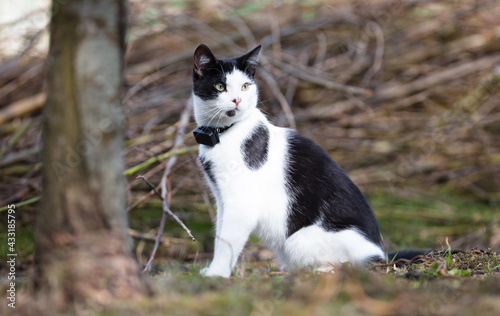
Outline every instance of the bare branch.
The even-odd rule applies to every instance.
[[[196,241],[191,232],[186,226],[170,209],[170,198],[169,189],[170,185],[169,176],[173,167],[177,161],[178,155],[174,155],[169,158],[161,180],[161,187],[162,191],[160,197],[163,202],[163,211],[157,236],[151,256],[143,271],[149,271],[162,237],[167,216],[167,214],[174,218],[188,234],[193,241]],[[176,150],[183,145],[184,136],[186,132],[186,127],[189,122],[189,119],[192,108],[192,100],[189,100],[186,105],[181,115],[181,117],[178,123],[177,136],[176,134],[173,150]],[[150,186],[155,187],[147,182],[150,181],[146,181]]]
[[[163,201],[163,199],[159,192],[158,192],[156,188],[148,179],[141,175],[140,175],[136,178],[141,179],[152,189],[153,193],[157,196]]]

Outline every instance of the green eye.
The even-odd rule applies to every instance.
[[[218,91],[222,91],[221,92],[225,90],[225,85],[222,83],[217,83],[216,85],[215,83],[215,87]]]
[[[241,88],[242,91],[245,91],[249,89],[250,83],[244,83]]]

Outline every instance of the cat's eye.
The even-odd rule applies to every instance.
[[[215,83],[215,87],[218,91],[222,91],[221,92],[225,90],[225,85],[222,83],[217,83],[216,85]]]
[[[241,88],[242,91],[245,91],[249,89],[250,83],[244,83]]]

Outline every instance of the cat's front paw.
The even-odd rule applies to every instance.
[[[204,276],[208,276],[207,274],[209,270],[209,269],[207,266],[206,268],[202,268],[199,273],[200,273],[200,275]]]

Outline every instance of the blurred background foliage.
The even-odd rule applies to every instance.
[[[125,64],[123,101],[126,120],[123,156],[127,167],[130,229],[139,261],[144,265],[150,254],[161,216],[161,203],[136,176],[144,175],[155,185],[160,183],[166,156],[172,154],[180,116],[191,95],[192,54],[198,43],[206,43],[218,57],[229,57],[243,53],[258,44],[264,45],[257,77],[260,93],[260,107],[276,125],[292,127],[321,145],[342,167],[367,196],[379,219],[384,240],[389,250],[404,248],[443,248],[447,236],[454,249],[500,247],[500,2],[495,0],[469,1],[250,1],[188,0],[154,1],[131,0]],[[31,268],[33,255],[33,228],[36,222],[36,203],[42,189],[40,175],[40,147],[47,35],[48,7],[42,7],[0,27],[0,207],[13,203],[28,204],[18,207],[18,244],[23,270]],[[184,221],[198,241],[194,244],[174,221],[169,220],[155,262],[206,260],[211,255],[213,238],[212,224],[214,209],[196,161],[196,145],[190,134],[196,126],[191,118],[181,146],[184,150],[171,174],[171,209]],[[272,264],[273,256],[252,237],[243,258],[257,266]],[[0,252],[6,246],[1,233]]]

